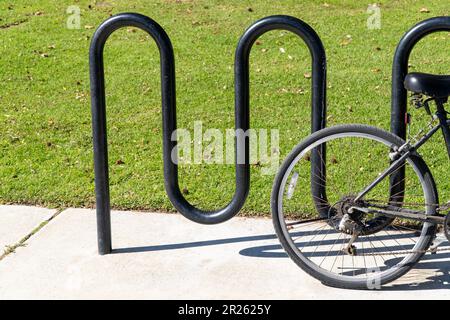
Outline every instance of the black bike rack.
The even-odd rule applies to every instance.
[[[406,140],[406,129],[405,116],[407,112],[407,91],[404,87],[404,80],[408,72],[409,58],[412,51],[416,44],[427,35],[437,32],[450,31],[450,16],[443,16],[439,17],[434,17],[420,22],[410,29],[402,38],[397,46],[395,53],[393,62],[392,75],[391,115],[391,132]],[[401,201],[404,193],[404,175],[405,177],[404,167],[391,175],[390,179],[391,191],[391,195],[396,195],[394,201]]]
[[[236,188],[234,196],[228,205],[216,211],[203,211],[191,205],[183,196],[178,186],[178,166],[171,159],[171,152],[176,146],[177,142],[171,140],[172,133],[176,128],[176,102],[174,53],[170,39],[162,27],[150,18],[136,13],[123,13],[110,18],[100,25],[93,37],[90,49],[90,71],[95,180],[98,241],[99,254],[107,254],[112,251],[111,236],[110,204],[106,118],[106,108],[103,51],[105,43],[110,35],[116,30],[123,27],[136,27],[145,31],[155,40],[160,52],[162,103],[163,153],[165,188],[168,196],[175,208],[187,218],[198,223],[213,224],[225,221],[236,215],[245,203],[250,188],[249,139],[245,139],[243,148],[235,141]],[[247,29],[239,41],[235,55],[235,129],[249,130],[249,57],[252,46],[259,36],[271,30],[282,29],[295,33],[307,44],[312,57],[312,73],[311,132],[325,128],[326,114],[326,61],[325,50],[319,37],[309,25],[293,16],[268,16],[257,21]],[[318,158],[313,154],[311,158],[314,179],[324,180],[325,170]],[[313,192],[317,198],[326,199],[325,190],[322,183],[315,183],[316,187]],[[239,164],[238,159],[245,159],[244,164]]]

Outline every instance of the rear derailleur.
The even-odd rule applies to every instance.
[[[345,214],[340,221],[338,226],[338,230],[344,233],[352,235],[350,240],[347,244],[342,250],[345,254],[352,256],[357,256],[357,248],[353,243],[357,240],[359,236],[362,232],[365,226],[358,220],[353,220],[350,214]]]

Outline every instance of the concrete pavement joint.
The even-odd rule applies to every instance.
[[[31,237],[37,233],[52,220],[62,212],[67,209],[65,208],[58,208],[56,212],[48,219],[42,222],[35,228],[29,233],[16,243],[11,245],[7,245],[4,250],[3,254],[0,255],[0,261],[2,261],[7,256],[12,253],[14,253],[17,248],[26,246],[26,241],[30,239]]]

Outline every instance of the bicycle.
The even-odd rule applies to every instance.
[[[271,198],[272,216],[276,233],[283,247],[293,261],[302,269],[326,285],[351,289],[376,289],[406,274],[428,251],[435,254],[450,251],[450,214],[445,214],[450,208],[450,202],[440,205],[435,182],[430,170],[418,151],[437,131],[441,129],[450,158],[450,121],[444,108],[450,94],[450,76],[415,73],[411,73],[406,76],[404,83],[405,88],[412,93],[412,103],[417,108],[423,108],[431,118],[427,131],[423,129],[415,136],[405,140],[391,133],[371,126],[350,124],[326,128],[314,133],[296,146],[283,162],[275,178]],[[432,114],[429,102],[434,102],[437,110]]]

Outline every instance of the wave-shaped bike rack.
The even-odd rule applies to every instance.
[[[225,221],[236,215],[245,203],[250,186],[249,143],[247,136],[241,146],[235,137],[236,189],[233,198],[227,206],[215,211],[204,211],[193,206],[184,197],[180,191],[178,183],[178,168],[176,162],[171,160],[171,153],[178,143],[170,138],[176,127],[176,102],[174,53],[170,39],[162,27],[149,17],[135,13],[123,13],[109,18],[98,27],[92,39],[90,50],[90,72],[95,178],[98,242],[99,254],[107,254],[112,251],[111,236],[110,204],[106,118],[106,108],[103,51],[105,43],[110,35],[116,30],[123,27],[136,27],[145,31],[155,40],[160,52],[162,103],[163,153],[165,188],[168,196],[175,208],[187,218],[198,223],[213,224]],[[311,128],[313,132],[325,127],[326,115],[326,61],[325,50],[319,37],[309,25],[295,17],[278,15],[267,17],[257,21],[248,28],[240,39],[235,54],[235,129],[246,132],[249,128],[249,56],[253,44],[261,35],[271,30],[278,29],[288,30],[299,36],[308,46],[312,59]],[[325,172],[320,160],[312,155],[313,178],[323,179]],[[317,197],[325,198],[325,188],[322,183],[314,183],[318,187],[313,191]],[[236,159],[245,159],[244,163],[239,163]]]
[[[408,68],[410,55],[413,49],[418,42],[426,36],[436,32],[450,31],[450,16],[440,16],[431,18],[421,21],[404,34],[397,46],[394,56],[393,62],[392,73],[391,113],[391,132],[399,136],[404,139],[406,138],[406,127],[405,116],[407,112],[407,92],[403,83],[408,72]],[[405,174],[404,167],[390,176],[391,195],[395,195],[395,201],[402,201],[405,187],[404,180]]]

